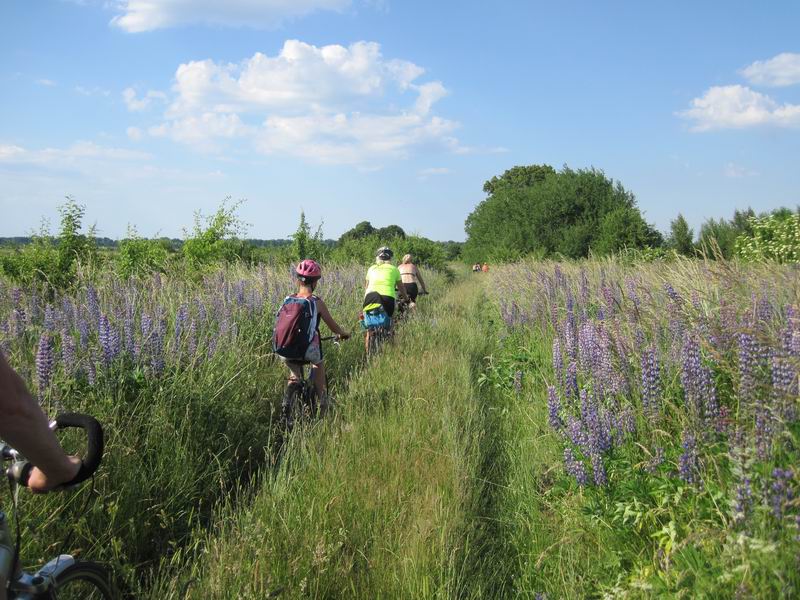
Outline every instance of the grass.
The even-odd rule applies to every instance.
[[[464,531],[470,531],[476,479],[481,473],[482,406],[475,383],[484,357],[494,344],[483,317],[485,299],[480,289],[463,283],[421,309],[369,368],[351,381],[345,394],[340,396],[336,417],[293,436],[285,459],[277,473],[264,478],[249,510],[221,512],[216,521],[219,531],[204,543],[201,555],[189,560],[186,577],[164,582],[153,597],[179,597],[186,579],[195,579],[190,598],[260,598],[281,591],[281,597],[313,597],[428,598],[470,594],[464,583]]]

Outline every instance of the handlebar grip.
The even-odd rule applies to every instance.
[[[56,417],[55,421],[57,429],[74,428],[83,429],[87,435],[87,453],[76,476],[71,481],[63,483],[63,487],[68,487],[76,485],[91,477],[97,470],[101,462],[104,449],[104,435],[103,430],[99,422],[91,416],[75,413],[64,413]]]

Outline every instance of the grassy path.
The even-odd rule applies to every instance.
[[[480,553],[494,528],[476,528],[473,517],[489,511],[482,481],[494,471],[494,459],[480,451],[493,431],[484,431],[487,413],[475,383],[485,358],[496,342],[486,315],[486,299],[480,286],[469,280],[452,287],[446,296],[421,310],[369,368],[353,379],[339,402],[337,416],[293,437],[292,446],[278,474],[263,481],[249,510],[219,514],[218,531],[205,545],[203,566],[187,569],[184,581],[194,578],[189,596],[200,598],[263,598],[278,592],[283,597],[352,597],[375,598],[471,596],[478,575],[487,573],[475,555]],[[182,581],[170,581],[154,592],[160,597],[181,595]]]

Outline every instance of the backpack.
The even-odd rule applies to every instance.
[[[295,296],[287,296],[277,313],[274,325],[272,342],[273,352],[287,359],[294,360],[303,360],[315,334],[317,318],[316,309],[316,303],[310,298],[303,298]]]
[[[377,308],[364,312],[363,325],[363,329],[374,329],[389,328],[391,324],[391,319],[382,306],[377,307]]]

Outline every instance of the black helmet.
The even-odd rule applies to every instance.
[[[393,257],[393,251],[389,248],[384,246],[384,247],[379,248],[376,254],[376,257],[381,260],[391,260]]]

